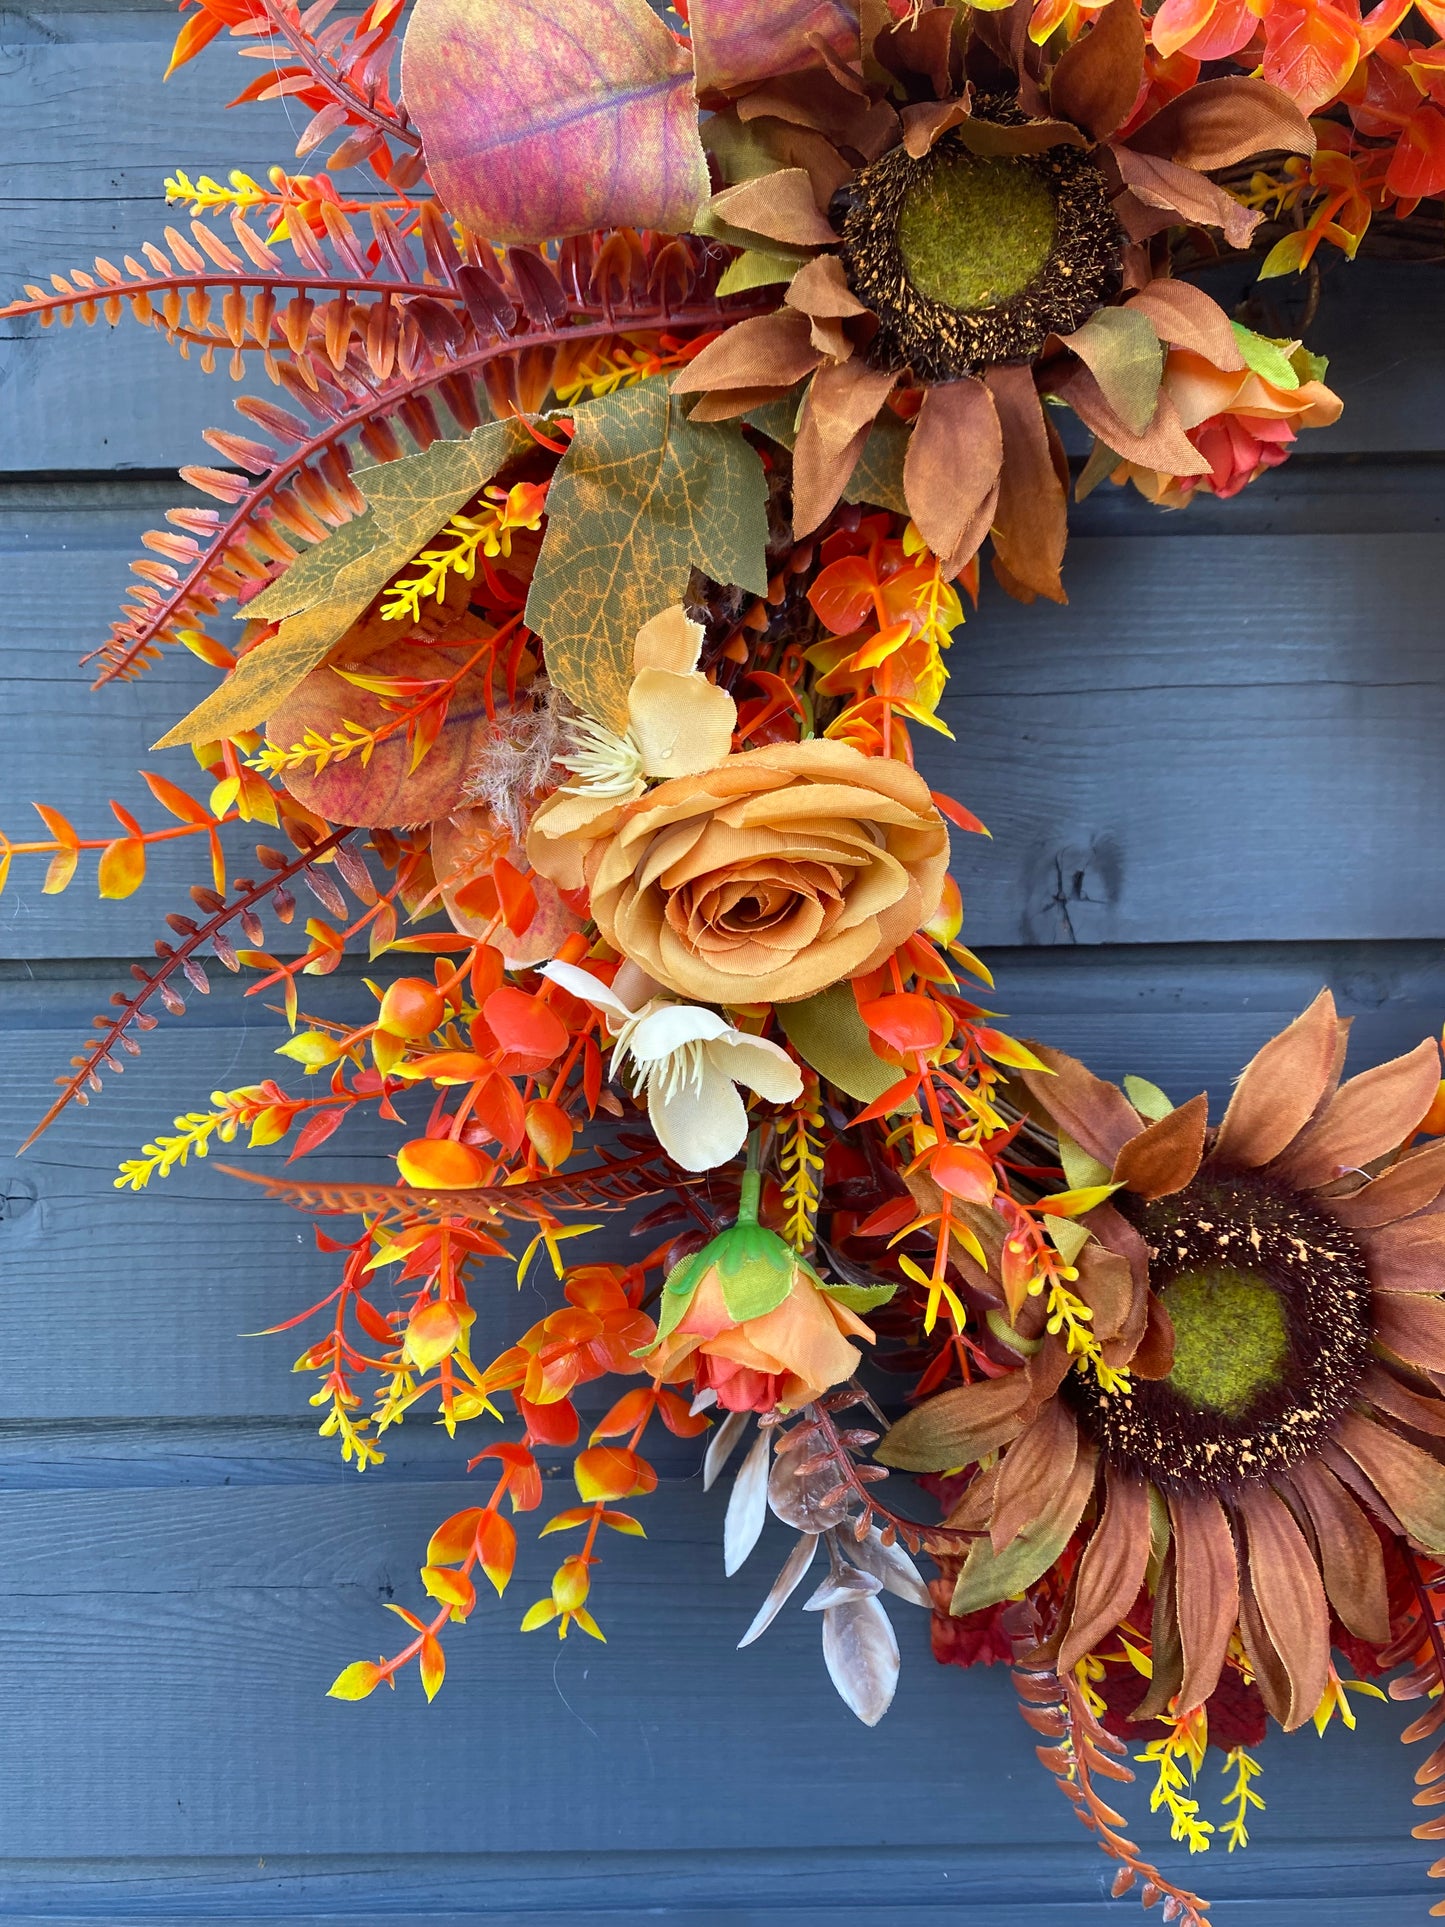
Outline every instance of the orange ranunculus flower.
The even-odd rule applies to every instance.
[[[712,1389],[722,1409],[740,1411],[796,1410],[853,1375],[862,1354],[850,1338],[872,1341],[873,1333],[863,1320],[820,1288],[809,1267],[794,1259],[786,1295],[772,1310],[738,1321],[727,1305],[727,1285],[717,1261],[707,1266],[684,1313],[647,1361],[659,1379],[670,1382],[691,1377],[697,1390]]]
[[[1167,355],[1161,388],[1174,405],[1187,438],[1210,466],[1206,476],[1176,476],[1126,461],[1111,471],[1115,483],[1130,481],[1156,505],[1184,507],[1198,490],[1225,498],[1236,494],[1267,469],[1284,463],[1298,428],[1328,426],[1342,414],[1343,401],[1319,379],[1300,380],[1293,388],[1275,382],[1250,369],[1219,369],[1201,353],[1174,347]]]
[[[535,867],[564,885],[585,881],[594,918],[606,941],[660,983],[691,1000],[732,1003],[797,1001],[883,962],[935,912],[943,886],[950,851],[947,831],[922,778],[903,764],[821,738],[732,754],[712,769],[661,783],[627,804],[553,834],[548,815],[570,809],[576,799],[561,794],[538,810],[527,851]]]

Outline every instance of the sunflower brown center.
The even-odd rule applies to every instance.
[[[1348,1408],[1366,1367],[1370,1342],[1370,1284],[1363,1256],[1351,1233],[1305,1200],[1252,1174],[1206,1168],[1184,1191],[1149,1204],[1134,1200],[1130,1212],[1149,1249],[1150,1281],[1173,1325],[1175,1345],[1171,1371],[1159,1380],[1133,1376],[1128,1394],[1104,1394],[1094,1380],[1071,1373],[1065,1392],[1105,1456],[1169,1489],[1212,1489],[1263,1479],[1300,1461],[1317,1448]]]
[[[974,151],[984,140],[983,126],[1024,127],[1027,119],[1013,101],[990,97],[975,100],[973,121],[944,135],[921,157],[898,146],[864,168],[834,198],[830,213],[841,236],[840,256],[852,291],[878,317],[878,331],[868,353],[875,365],[909,369],[921,381],[949,381],[987,363],[1026,360],[1039,352],[1050,333],[1069,335],[1120,288],[1123,238],[1103,173],[1089,153],[1069,143],[1021,154],[987,155]]]
[[[915,181],[904,195],[897,227],[898,248],[911,282],[920,293],[961,310],[985,309],[1020,293],[1047,262],[1056,231],[1054,202],[1037,170],[1015,160],[980,157],[958,148],[939,166]]]

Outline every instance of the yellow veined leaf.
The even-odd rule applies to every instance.
[[[692,567],[756,595],[766,594],[766,486],[761,459],[745,442],[739,425],[692,423],[663,380],[653,378],[576,408],[574,438],[550,485],[548,530],[534,574],[524,619],[544,643],[549,676],[586,714],[611,728],[626,728],[634,637],[648,619],[683,598]]]
[[[1105,1201],[1122,1187],[1114,1182],[1055,1193],[1038,1201],[1045,1214],[1062,1219],[1079,1218]]]
[[[355,1701],[366,1698],[383,1679],[389,1679],[380,1666],[372,1662],[358,1661],[346,1667],[328,1690],[328,1696],[342,1700]]]
[[[351,521],[305,554],[241,612],[247,620],[279,621],[278,629],[247,652],[224,682],[162,738],[155,748],[228,738],[265,720],[286,694],[318,666],[386,584],[507,461],[532,443],[520,420],[485,423],[463,440],[436,442],[425,452],[356,472],[355,479],[369,503],[369,515]]]

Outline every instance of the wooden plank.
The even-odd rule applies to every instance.
[[[1216,535],[1148,540],[1115,531],[1079,537],[1070,555],[1070,607],[1014,605],[991,584],[953,649],[947,715],[957,744],[919,734],[921,766],[989,823],[993,842],[959,837],[955,860],[975,944],[1415,938],[1445,935],[1445,874],[1418,859],[1433,844],[1444,795],[1445,676],[1436,635],[1442,536],[1424,525],[1409,533]],[[179,650],[150,676],[89,695],[74,658],[102,637],[146,518],[118,508],[28,514],[23,491],[12,514],[0,514],[0,548],[9,584],[0,672],[9,686],[0,719],[0,824],[23,836],[33,799],[64,809],[89,836],[108,829],[110,794],[160,820],[131,771],[156,764],[185,784],[194,777],[186,756],[148,758],[147,747],[210,684],[211,672]],[[122,904],[98,904],[84,878],[61,900],[42,897],[40,865],[19,865],[0,906],[0,954],[21,957],[141,953],[205,862],[181,842],[157,854],[152,887]],[[1440,516],[1445,470],[1412,498],[1418,524]],[[1180,580],[1195,586],[1187,614],[1172,599]]]
[[[175,1174],[138,1196],[113,1189],[114,1171],[178,1111],[206,1107],[211,1091],[277,1075],[290,1088],[305,1088],[273,1051],[284,1035],[278,1019],[243,1001],[228,978],[184,1020],[163,1023],[123,1080],[110,1079],[86,1111],[71,1110],[14,1170],[12,1184],[35,1189],[35,1207],[0,1222],[0,1293],[12,1355],[46,1362],[9,1391],[6,1411],[33,1419],[306,1417],[311,1380],[287,1369],[305,1341],[300,1333],[244,1340],[322,1298],[334,1284],[334,1263],[315,1252],[306,1219],[246,1192],[206,1163]],[[999,989],[989,1000],[1018,1034],[1043,1036],[1116,1078],[1132,1070],[1157,1080],[1179,1100],[1207,1087],[1219,1108],[1246,1058],[1330,982],[1355,1022],[1353,1067],[1379,1062],[1438,1031],[1445,1008],[1445,968],[1437,944],[1119,948],[993,955]],[[14,965],[0,981],[0,1031],[8,1074],[0,1087],[0,1152],[17,1144],[48,1102],[52,1083],[122,972],[29,979]],[[474,1344],[499,1349],[551,1305],[536,1283],[520,1294],[500,1262],[479,1294],[482,1321]],[[318,1172],[387,1175],[397,1132],[360,1123],[307,1165]],[[308,985],[306,1003],[321,1012],[359,1017],[368,1006],[357,982],[340,976]],[[615,1220],[587,1242],[595,1256],[633,1254],[623,1223]],[[249,1168],[274,1168],[285,1151],[252,1155],[241,1144],[220,1155]],[[332,1445],[311,1441],[311,1464],[324,1469],[336,1463]],[[453,1466],[475,1447],[451,1447]]]
[[[742,1576],[723,1581],[719,1540],[726,1493],[669,1477],[643,1506],[651,1539],[611,1544],[593,1594],[608,1646],[517,1635],[519,1610],[544,1587],[555,1553],[524,1538],[514,1589],[449,1636],[449,1675],[440,1704],[428,1710],[414,1679],[357,1707],[326,1701],[320,1691],[341,1664],[390,1641],[384,1601],[418,1603],[413,1562],[438,1513],[474,1499],[475,1485],[400,1490],[371,1475],[338,1492],[294,1488],[17,1496],[4,1501],[8,1555],[0,1574],[0,1633],[10,1657],[0,1681],[7,1728],[24,1746],[28,1769],[6,1787],[6,1851],[21,1843],[26,1857],[349,1856],[468,1854],[505,1840],[508,1855],[849,1849],[850,1858],[890,1845],[948,1854],[979,1883],[1030,1877],[1018,1853],[1063,1849],[1076,1867],[1074,1821],[1042,1780],[1006,1674],[935,1672],[922,1613],[900,1605],[896,1621],[906,1660],[894,1710],[872,1733],[860,1728],[826,1686],[813,1616],[788,1610],[755,1648],[730,1650],[790,1540],[775,1521]],[[1399,1883],[1419,1894],[1426,1854],[1405,1844],[1413,1757],[1394,1744],[1400,1709],[1364,1704],[1359,1735],[1265,1743],[1266,1843],[1395,1842]],[[1138,1787],[1122,1794],[1131,1821],[1159,1840]],[[124,1771],[144,1708],[145,1773]],[[759,1734],[779,1736],[774,1771],[759,1775]],[[1209,1773],[1203,1797],[1214,1808],[1218,1774]]]

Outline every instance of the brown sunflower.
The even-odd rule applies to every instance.
[[[1057,60],[1008,32],[1009,15],[967,14],[943,0],[864,36],[860,66],[837,59],[714,98],[703,136],[727,185],[701,210],[698,229],[741,249],[719,291],[787,283],[780,310],[735,323],[674,379],[677,394],[699,396],[693,415],[712,421],[749,413],[809,382],[796,422],[794,517],[798,537],[818,527],[848,486],[872,427],[889,401],[910,429],[903,484],[910,512],[936,554],[960,567],[991,530],[1003,586],[1059,599],[1066,468],[1040,392],[1064,398],[1111,451],[1171,475],[1206,472],[1159,381],[1166,346],[1244,366],[1224,313],[1200,291],[1164,279],[1150,242],[1170,224],[1212,225],[1241,246],[1258,220],[1206,174],[1267,150],[1311,151],[1309,123],[1269,84],[1241,77],[1199,83],[1155,110],[1144,83],[1145,32],[1135,0],[1114,0]]]
[[[1432,1558],[1445,1551],[1445,1139],[1407,1150],[1440,1089],[1440,1051],[1433,1041],[1340,1085],[1346,1027],[1325,991],[1301,1017],[1263,1047],[1240,1077],[1222,1122],[1210,1131],[1204,1095],[1172,1110],[1145,1097],[1153,1117],[1069,1056],[1033,1045],[1051,1074],[1025,1074],[1037,1113],[1052,1123],[1071,1159],[1083,1154],[1119,1189],[1084,1220],[1096,1240],[1081,1253],[1078,1291],[1095,1309],[1106,1362],[1123,1380],[1072,1369],[1061,1340],[1046,1338],[1024,1371],[943,1394],[893,1428],[879,1455],[904,1469],[945,1470],[1000,1452],[997,1466],[976,1478],[955,1518],[980,1530],[959,1578],[952,1610],[966,1613],[1028,1589],[1081,1533],[1083,1545],[1051,1644],[1060,1671],[1071,1667],[1125,1619],[1145,1586],[1153,1596],[1154,1683],[1138,1717],[1201,1706],[1215,1689],[1235,1629],[1269,1712],[1288,1730],[1312,1716],[1327,1687],[1332,1617],[1359,1640],[1382,1646],[1390,1633],[1379,1526]]]

